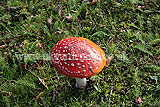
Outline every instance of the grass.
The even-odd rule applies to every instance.
[[[62,1],[58,0],[45,0],[41,1],[37,0],[25,1],[25,2],[18,0],[8,0],[6,1],[2,0],[0,3],[0,60],[0,107],[21,106],[90,106],[98,106],[102,107],[113,106],[151,106],[156,107],[160,106],[160,32],[160,4],[159,0],[99,0],[95,5],[90,6],[88,2],[82,4],[82,0],[66,0]],[[15,53],[31,54],[44,53],[49,54],[56,43],[67,36],[79,37],[78,36],[87,38],[91,40],[101,47],[105,52],[107,57],[111,55],[114,56],[109,67],[104,68],[96,77],[88,78],[88,85],[86,89],[80,90],[75,88],[75,79],[64,76],[58,73],[53,67],[50,60],[29,60],[25,58],[21,60],[16,59]],[[57,11],[57,7],[60,3],[63,7],[64,17],[60,17]],[[72,21],[68,22],[65,18],[70,12],[72,15]],[[51,17],[53,22],[48,24],[47,20]],[[39,43],[43,44],[42,47],[36,45]],[[72,9],[77,12],[73,14]],[[63,31],[60,33],[57,31]]]

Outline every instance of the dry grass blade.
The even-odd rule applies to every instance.
[[[45,83],[45,81],[37,76],[37,77],[42,84],[48,89],[48,87]]]
[[[72,21],[72,16],[69,12],[69,15],[65,17],[67,20],[68,21]]]
[[[71,12],[76,13],[78,11],[75,10],[71,10]]]
[[[29,70],[35,77],[37,77],[40,82],[48,89],[48,86],[46,85],[44,80],[39,77],[33,72]]]
[[[53,97],[52,101],[54,102],[56,100],[56,96],[54,86],[53,89]]]
[[[57,31],[59,35],[63,33],[63,30],[61,29],[58,30],[60,31]]]
[[[90,1],[88,0],[83,0],[82,3]]]

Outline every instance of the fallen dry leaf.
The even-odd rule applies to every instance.
[[[10,7],[9,5],[8,10],[11,11],[15,11],[17,9],[22,8],[20,6],[14,7]]]
[[[106,61],[105,67],[108,67],[109,66],[112,59],[113,55],[109,57],[108,58]]]
[[[10,98],[12,96],[12,92],[9,92],[8,94],[8,98]]]
[[[38,43],[36,44],[36,48],[39,47],[43,49],[44,48],[44,44],[40,42],[41,43]]]
[[[8,46],[9,45],[3,44],[5,45],[1,45],[0,48],[4,48]]]
[[[149,2],[148,5],[151,6],[152,4],[152,2]]]
[[[140,104],[142,101],[140,97],[137,97],[136,100],[136,102]]]
[[[138,8],[144,9],[146,7],[144,6],[138,6]]]
[[[67,20],[68,21],[72,21],[72,16],[69,12],[69,15],[65,17]]]
[[[37,43],[36,45],[36,49],[38,46],[43,49],[44,47],[45,46],[41,43]]]
[[[121,29],[117,32],[120,33],[124,32],[125,31]]]
[[[100,27],[105,27],[105,24],[100,24]]]
[[[90,5],[94,5],[99,1],[97,0],[92,0],[90,4]]]
[[[64,13],[62,11],[63,8],[61,4],[59,4],[57,8],[57,11],[60,17],[63,17],[64,15]]]
[[[13,39],[12,37],[6,40],[4,41],[7,43],[11,42]]]
[[[44,48],[44,44],[40,42],[41,43],[37,43],[36,46],[36,48],[39,47],[43,49]],[[38,36],[36,41],[40,40],[39,39]]]
[[[86,2],[90,2],[90,5],[94,5],[99,1],[97,0],[83,0],[82,3]]]
[[[52,23],[52,13],[51,15],[47,20],[47,22],[50,26]]]

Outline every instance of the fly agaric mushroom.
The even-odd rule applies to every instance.
[[[76,87],[81,88],[85,88],[87,84],[86,79],[87,78],[93,76],[97,74],[101,71],[104,66],[106,62],[105,54],[103,50],[94,43],[91,41],[85,38],[79,37],[70,37],[60,41],[54,46],[52,51],[51,54],[51,60],[53,64],[53,65],[56,69],[56,70],[62,74],[67,75],[65,76],[76,78]]]

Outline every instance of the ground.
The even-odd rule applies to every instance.
[[[98,0],[93,6],[92,0],[85,2],[81,0],[32,0],[28,1],[14,0],[0,0],[0,7],[0,107],[13,106],[67,106],[85,106],[96,106],[98,105],[103,107],[112,106],[154,106],[152,107],[160,106],[160,0]],[[106,58],[113,55],[112,61],[108,67],[106,67],[97,75],[88,79],[88,86],[84,89],[77,89],[75,86],[75,79],[67,77],[57,72],[53,66],[50,60],[36,60],[33,58],[28,58],[24,55],[29,54],[49,54],[56,43],[61,39],[68,37],[81,37],[88,38],[102,48],[106,54]],[[23,55],[22,59],[21,59],[16,55]]]

